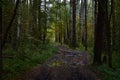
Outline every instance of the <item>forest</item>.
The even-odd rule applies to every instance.
[[[120,0],[0,0],[0,80],[120,80],[120,48],[119,50],[120,44]]]

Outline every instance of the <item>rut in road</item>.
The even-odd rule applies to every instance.
[[[21,76],[18,80],[101,80],[99,79],[98,79],[96,75],[88,66],[89,66],[91,61],[90,60],[90,55],[84,52],[82,52],[75,50],[70,49],[64,46],[58,46],[58,53],[53,57],[47,60],[43,65],[37,66],[31,70],[26,72],[27,73],[22,74],[22,78]]]

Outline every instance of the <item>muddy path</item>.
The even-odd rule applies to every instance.
[[[98,78],[96,74],[89,66],[91,64],[90,55],[87,53],[75,50],[73,50],[67,47],[63,46],[58,46],[58,53],[53,57],[47,60],[44,64],[40,65],[39,65],[28,71],[24,73],[17,79],[15,80],[102,80]]]
[[[91,59],[89,54],[88,53],[76,50],[73,50],[67,47],[63,46],[58,46],[58,54],[57,54],[52,58],[47,60],[44,64],[45,65],[50,66],[48,67],[53,66],[58,66],[64,64],[70,65],[73,66],[84,66],[92,64],[91,63]]]

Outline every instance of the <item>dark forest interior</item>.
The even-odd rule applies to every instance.
[[[120,53],[120,13],[120,0],[0,0],[0,80],[120,80],[120,57],[119,59]]]

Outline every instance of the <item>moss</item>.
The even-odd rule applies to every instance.
[[[60,66],[65,64],[59,60],[56,61],[52,63],[51,64],[52,67],[56,66]]]

